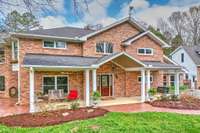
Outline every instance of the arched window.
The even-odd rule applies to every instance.
[[[102,53],[106,54],[113,53],[113,44],[109,42],[98,42],[96,45],[96,52],[98,53]]]

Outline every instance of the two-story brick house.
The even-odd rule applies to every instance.
[[[170,46],[161,40],[152,33],[144,28],[134,20],[129,18],[125,18],[114,23],[97,31],[71,27],[67,27],[48,29],[43,29],[35,30],[24,33],[10,33],[10,36],[1,43],[0,56],[0,91],[1,97],[8,97],[9,88],[14,87],[18,89],[18,101],[22,104],[30,103],[30,111],[34,111],[34,102],[36,93],[40,91],[45,95],[51,89],[63,89],[65,93],[68,93],[70,89],[76,88],[80,94],[81,99],[84,99],[86,107],[90,105],[90,100],[91,92],[96,90],[100,91],[102,97],[128,97],[141,96],[141,101],[144,102],[147,94],[147,90],[152,87],[165,86],[170,83],[176,86],[176,94],[179,94],[179,72],[181,71],[181,67],[176,64],[165,56],[162,49]],[[168,75],[174,75],[174,80],[168,81]]]

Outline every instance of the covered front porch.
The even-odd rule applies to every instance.
[[[53,87],[55,90],[63,87],[66,96],[70,90],[75,88],[78,89],[81,106],[91,106],[92,102],[91,97],[92,92],[99,91],[102,96],[100,101],[99,106],[105,106],[121,104],[126,104],[143,102],[148,99],[148,90],[153,86],[159,86],[156,84],[163,81],[158,81],[162,75],[162,71],[167,68],[153,67],[143,62],[137,60],[125,53],[117,53],[102,57],[100,58],[88,57],[56,56],[44,55],[45,57],[40,56],[31,54],[32,55],[27,55],[24,61],[24,66],[29,72],[29,98],[30,112],[36,112],[36,105],[35,107],[36,100],[36,92],[39,90],[45,92],[46,88]],[[179,68],[174,68],[173,70],[176,75],[176,81],[175,79],[176,89],[176,94],[179,94]],[[52,80],[55,84],[52,85],[47,79]],[[66,84],[60,84],[59,82],[63,81],[66,80]],[[156,76],[152,80],[151,76],[152,74]],[[46,77],[51,77],[53,74],[53,78],[43,78]],[[70,103],[65,102],[66,105]],[[66,78],[61,78],[64,76]]]

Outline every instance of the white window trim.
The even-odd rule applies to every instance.
[[[67,75],[43,75],[42,78],[42,92],[44,95],[44,78],[47,77],[54,77],[55,81],[55,88],[53,89],[57,90],[57,77],[67,77],[67,83],[68,81],[67,90],[68,94],[69,92],[69,76]]]
[[[153,80],[153,75],[150,75],[150,79],[152,79],[150,82],[151,83],[153,83],[154,78]],[[138,80],[140,79],[138,78],[141,78],[141,76],[139,76],[138,75],[137,80],[140,84],[142,82]],[[147,76],[146,77],[147,79]]]
[[[104,48],[103,52],[97,52],[97,46],[96,48],[97,43],[96,42],[95,48],[95,52],[98,54],[108,55],[113,53],[114,52],[110,53],[107,53],[106,50],[106,46],[107,42],[103,42]],[[114,46],[113,44],[112,47]],[[112,43],[111,42],[111,44],[112,44]]]
[[[66,41],[56,40],[43,40],[43,48],[52,49],[67,49],[67,42]],[[54,47],[46,47],[44,44],[45,41],[50,41],[54,42]],[[65,48],[57,48],[56,46],[56,42],[65,42]]]
[[[20,60],[19,59],[19,41],[20,40],[16,39],[11,42],[12,47],[11,45],[12,49],[12,60]],[[17,43],[17,49],[18,47],[17,52],[18,52],[17,55],[18,53],[17,59],[15,59],[14,45],[15,40]]]
[[[153,55],[154,54],[154,50],[151,48],[137,48],[137,54],[140,55]],[[153,52],[151,54],[147,54],[146,51],[148,49],[149,49]],[[140,49],[144,49],[144,53],[139,53],[139,51]]]

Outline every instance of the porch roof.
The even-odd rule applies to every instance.
[[[152,68],[159,68],[163,69],[161,68],[166,69],[181,69],[182,67],[178,65],[171,63],[162,62],[158,61],[143,61],[143,62],[147,67]]]
[[[143,63],[136,59],[123,52],[119,53],[115,53],[108,55],[107,55],[100,57],[94,57],[78,56],[60,55],[56,55],[38,54],[32,54],[30,53],[25,55],[25,57],[23,61],[23,66],[26,67],[31,67],[50,68],[92,68],[97,68],[106,63],[110,61],[112,61],[117,64],[123,67],[143,67],[145,66]]]

